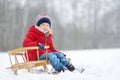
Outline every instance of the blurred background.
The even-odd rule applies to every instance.
[[[54,43],[56,48],[60,50],[68,50],[89,49],[109,48],[119,48],[120,46],[120,0],[0,0],[0,51],[6,51],[17,48],[22,46],[22,43],[26,33],[30,25],[35,24],[35,20],[36,16],[40,13],[44,13],[50,16],[52,20],[52,29],[54,33]]]

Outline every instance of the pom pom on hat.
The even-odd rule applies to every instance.
[[[45,22],[49,24],[51,28],[51,21],[49,16],[44,14],[39,14],[36,18],[36,25],[38,26]]]

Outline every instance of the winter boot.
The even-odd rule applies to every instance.
[[[69,71],[74,71],[75,69],[75,67],[71,64],[70,64],[66,66]]]
[[[65,72],[65,69],[63,68],[60,70],[52,72],[52,74],[55,74],[53,75],[58,74],[62,71]]]
[[[60,73],[59,71],[55,71],[51,73],[54,75],[56,75]]]

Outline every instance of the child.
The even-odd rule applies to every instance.
[[[65,54],[62,53],[56,50],[54,47],[52,40],[53,37],[51,29],[51,21],[49,17],[50,16],[48,16],[44,14],[40,14],[36,17],[36,21],[35,25],[30,26],[30,27],[27,33],[23,43],[23,47],[35,46],[39,46],[39,59],[42,60],[46,59],[46,55],[44,47],[45,45],[49,45],[50,48],[48,50],[48,59],[50,63],[53,67],[55,70],[55,71],[59,73],[59,72],[64,71],[65,66],[69,71],[74,71],[75,69],[73,65],[66,59]],[[33,61],[37,60],[37,55],[35,54],[36,52],[35,50],[32,50],[28,51],[29,55],[28,54],[29,60],[29,61]]]

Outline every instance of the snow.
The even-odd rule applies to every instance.
[[[55,75],[44,73],[37,73],[37,71],[39,68],[34,69],[35,72],[33,74],[24,69],[18,71],[18,75],[14,75],[12,71],[9,69],[5,69],[5,68],[10,66],[9,58],[7,53],[5,52],[1,52],[0,54],[1,58],[0,63],[0,80],[120,80],[120,50],[119,48],[117,49],[105,49],[89,50],[76,50],[62,51],[68,55],[66,56],[71,58],[71,62],[75,65],[77,69],[84,68],[86,69],[82,74],[77,71],[72,72],[66,71],[64,73],[62,72],[57,75]],[[50,68],[50,65],[47,66]]]

